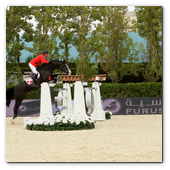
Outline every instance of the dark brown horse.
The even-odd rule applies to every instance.
[[[40,76],[36,81],[36,83],[39,87],[33,87],[30,85],[29,85],[24,81],[20,83],[20,84],[15,87],[13,87],[9,88],[6,92],[6,106],[10,107],[9,106],[12,98],[14,98],[15,99],[14,114],[13,118],[12,123],[15,123],[14,120],[17,116],[18,109],[23,99],[25,98],[26,94],[30,92],[39,88],[40,88],[41,83],[44,82],[49,82],[49,76],[52,78],[50,79],[56,81],[57,79],[56,77],[52,76],[53,71],[56,69],[58,69],[66,73],[67,74],[71,74],[71,72],[69,68],[65,62],[66,61],[58,61],[54,60],[49,63],[50,64],[45,64],[45,63],[41,65],[41,66],[37,68],[37,70],[40,74]]]

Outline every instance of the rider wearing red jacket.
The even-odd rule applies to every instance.
[[[48,56],[48,51],[46,50],[44,50],[43,53],[38,56],[30,61],[29,63],[29,67],[30,67],[33,73],[33,86],[36,87],[40,87],[36,85],[36,78],[39,78],[40,76],[39,72],[35,69],[40,65],[38,64],[45,63],[49,63],[49,61],[48,61],[44,58]]]

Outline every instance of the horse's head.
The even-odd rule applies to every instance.
[[[53,62],[52,60],[52,64],[57,68],[55,69],[59,69],[64,72],[68,75],[71,75],[71,71],[65,61],[66,60],[62,61],[58,61],[54,60]]]

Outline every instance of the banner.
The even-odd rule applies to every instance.
[[[133,97],[131,98],[103,98],[103,110],[111,111],[113,113],[111,114],[120,115],[127,115],[132,114],[130,115],[137,114],[162,114],[162,97]]]
[[[25,101],[24,99],[19,107],[18,112],[18,116],[24,117],[25,116],[39,116],[40,110],[40,100],[38,99],[33,99],[29,100],[25,99]],[[8,107],[6,107],[6,116],[9,117],[13,117],[14,113],[13,114],[13,109],[15,104],[15,100],[11,100],[10,106]]]
[[[18,116],[20,117],[24,117],[31,116],[31,117],[35,116],[39,116],[40,114],[40,99],[33,99],[27,100],[29,99],[24,99],[19,107],[18,112]],[[13,117],[14,114],[13,109],[15,104],[15,100],[11,100],[10,106],[8,107],[6,107],[6,117]],[[60,110],[62,110],[65,108],[62,106],[58,106],[58,112],[60,108]],[[57,106],[57,100],[55,100],[56,108]]]
[[[162,97],[136,97],[132,98],[103,98],[102,101],[103,110],[107,111],[111,111],[113,115],[125,115],[150,114],[162,114],[162,108],[163,106],[162,101]],[[25,116],[39,116],[40,112],[40,99],[29,100],[25,99],[21,104],[18,110],[18,116],[24,117]],[[12,100],[10,106],[11,107],[6,107],[6,116],[8,117],[12,117],[14,113],[13,114],[13,109],[15,102],[15,100]],[[61,110],[63,109],[62,106],[57,107]],[[73,107],[74,110],[74,101],[72,101]]]

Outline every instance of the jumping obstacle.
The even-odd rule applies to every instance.
[[[72,101],[70,84],[66,83],[63,84],[63,88],[54,89],[54,84],[46,83],[42,83],[41,86],[41,92],[40,113],[40,117],[37,119],[42,119],[45,117],[51,117],[56,113],[57,109],[55,106],[55,99],[59,100],[57,105],[59,106],[63,106],[66,108],[63,110],[61,110],[61,115],[74,114],[75,116],[79,116],[86,117],[86,118],[90,117],[96,120],[105,120],[105,111],[102,110],[101,99],[100,90],[100,86],[101,84],[97,82],[92,83],[92,87],[91,88],[87,87],[82,87],[84,86],[88,86],[86,82],[77,81],[74,85],[74,112],[72,106]],[[57,91],[55,90],[59,90],[58,98],[54,96],[54,91]],[[26,126],[26,121],[31,118],[24,118],[24,129]]]

